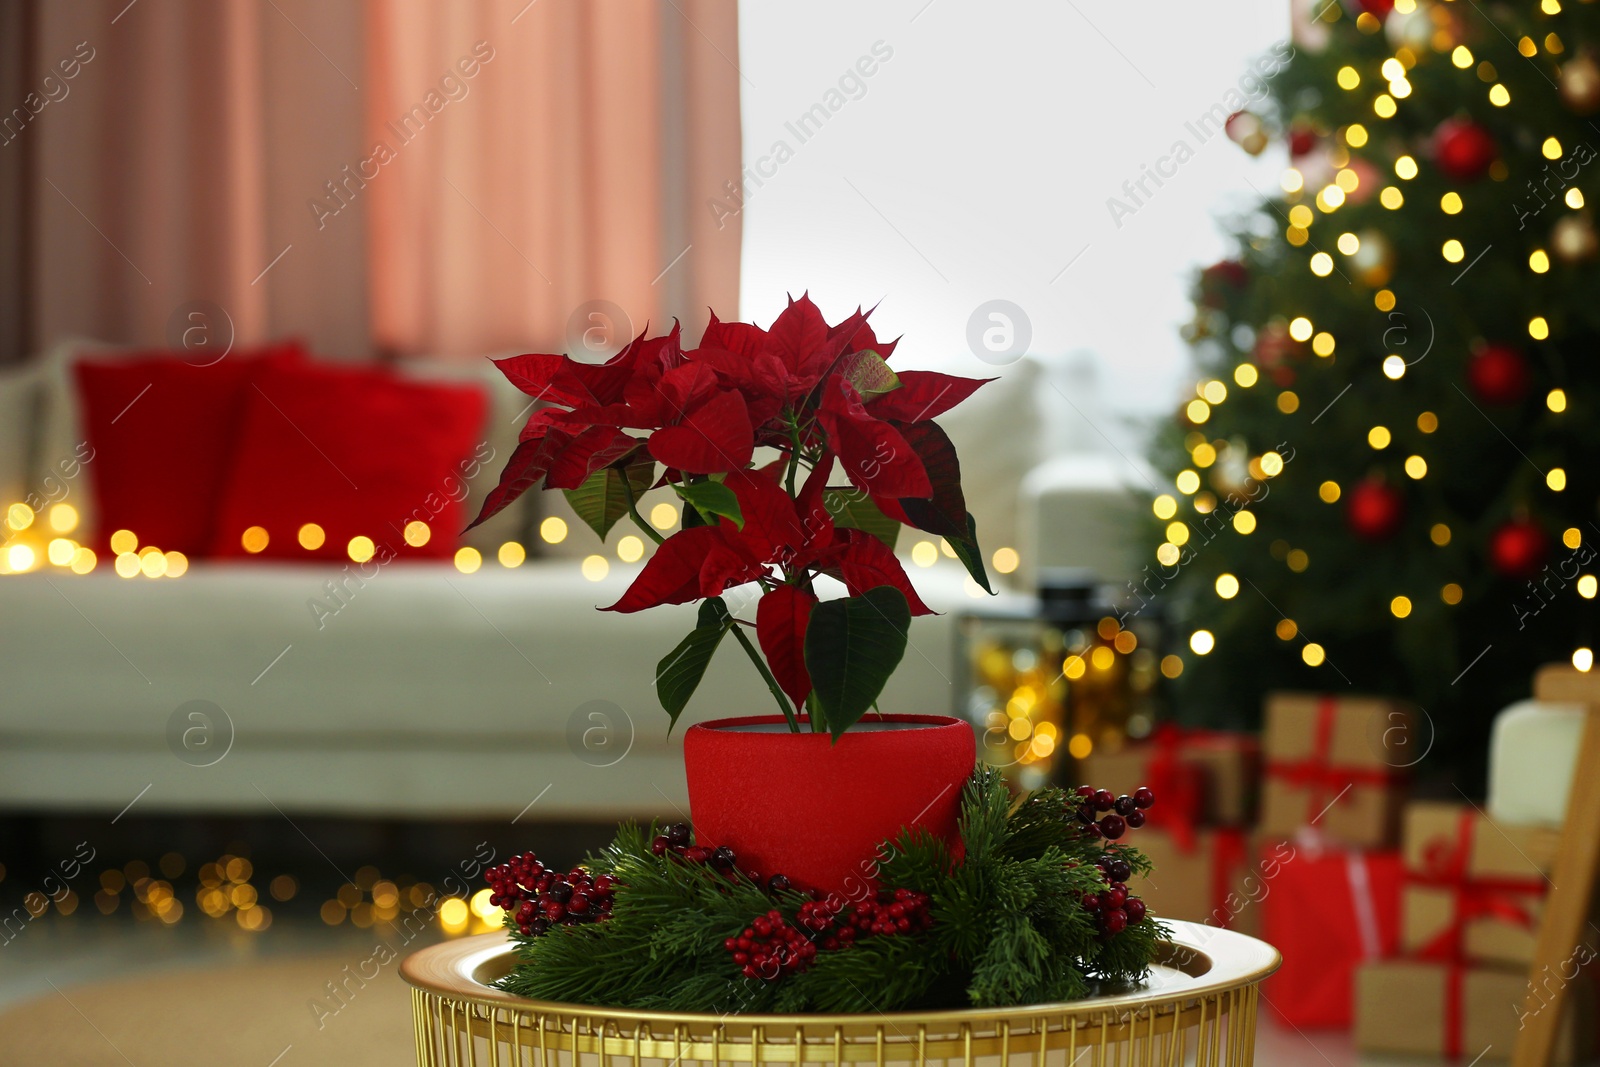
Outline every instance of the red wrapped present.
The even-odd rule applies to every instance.
[[[1295,852],[1279,864],[1278,872],[1262,902],[1262,937],[1280,950],[1283,967],[1263,986],[1263,1000],[1275,1014],[1296,1027],[1348,1027],[1353,1017],[1352,991],[1355,972],[1363,962],[1392,956],[1398,947],[1402,863],[1399,851],[1365,851],[1325,848],[1310,840],[1293,842]]]

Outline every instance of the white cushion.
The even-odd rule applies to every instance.
[[[1526,700],[1512,704],[1496,716],[1491,732],[1487,809],[1492,818],[1505,823],[1559,827],[1564,820],[1586,716],[1583,705]]]

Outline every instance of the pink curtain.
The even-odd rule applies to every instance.
[[[75,335],[131,344],[168,345],[175,313],[195,300],[224,309],[241,345],[293,333],[329,355],[465,356],[509,348],[560,348],[578,305],[599,298],[623,307],[633,324],[737,306],[738,226],[717,227],[703,205],[740,167],[735,0],[457,0],[448,4],[411,0],[35,0],[7,8],[0,81],[24,112],[3,114],[0,277],[20,282],[4,305],[16,327],[0,335],[0,360]],[[393,156],[373,163],[377,142],[389,141]]]
[[[736,6],[733,0],[480,0],[443,5],[407,0],[369,0],[367,131],[374,177],[360,195],[370,196],[371,298],[375,340],[383,350],[461,356],[521,346],[567,348],[594,326],[636,331],[679,314],[697,332],[708,304],[736,314],[739,226],[718,227],[703,201],[740,170]],[[612,323],[619,307],[628,321]]]

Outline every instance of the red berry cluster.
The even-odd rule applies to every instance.
[[[798,910],[796,922],[805,932],[787,924],[776,910],[757,920],[738,938],[729,938],[724,944],[746,976],[770,980],[807,968],[815,957],[817,948],[830,951],[845,948],[868,936],[894,936],[928,930],[933,924],[927,895],[904,888],[880,891],[875,898],[851,903],[832,897],[804,902]]]
[[[611,913],[616,882],[610,875],[593,876],[579,867],[564,873],[546,868],[531,850],[486,871],[485,878],[492,890],[490,902],[510,914],[523,935],[542,935],[555,924],[574,925],[608,919]]]
[[[688,824],[679,823],[667,827],[664,833],[657,835],[652,842],[651,849],[653,854],[659,856],[671,853],[688,862],[699,864],[708,864],[720,870],[729,871],[734,869],[736,856],[728,846],[712,847],[692,844],[692,834]]]
[[[1145,812],[1155,801],[1155,794],[1148,787],[1140,787],[1131,795],[1114,796],[1109,790],[1080,785],[1075,793],[1083,801],[1076,815],[1086,835],[1111,840],[1119,839],[1129,829],[1137,829],[1145,825]],[[1111,812],[1102,818],[1096,818],[1101,812]]]
[[[1133,875],[1128,861],[1113,853],[1106,853],[1095,866],[1106,879],[1107,889],[1096,893],[1085,893],[1082,898],[1082,906],[1097,918],[1102,934],[1109,936],[1121,933],[1127,926],[1138,924],[1146,917],[1146,907],[1141,898],[1129,895],[1126,881]]]
[[[817,954],[817,946],[803,931],[789,924],[780,911],[774,909],[755,919],[738,937],[725,939],[724,946],[745,977],[773,981],[807,968]]]

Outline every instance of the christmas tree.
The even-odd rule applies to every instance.
[[[1277,189],[1234,227],[1239,256],[1201,272],[1189,334],[1199,372],[1195,395],[1155,442],[1155,462],[1171,489],[1154,497],[1153,560],[1132,586],[1135,602],[1160,604],[1174,624],[1176,653],[1163,661],[1181,716],[1207,723],[1251,723],[1265,691],[1282,688],[1389,693],[1416,701],[1428,714],[1412,751],[1436,770],[1481,777],[1483,748],[1493,713],[1527,694],[1533,669],[1553,660],[1589,667],[1596,594],[1600,424],[1600,287],[1595,229],[1585,202],[1598,174],[1600,5],[1566,0],[1518,3],[1318,0],[1296,23],[1293,55],[1275,72],[1260,112],[1234,114],[1228,133],[1247,152],[1285,143],[1290,162]]]

